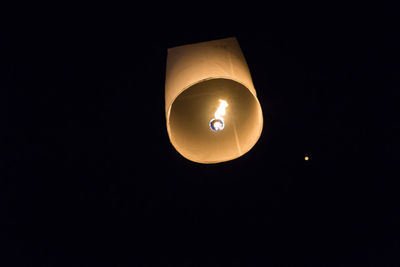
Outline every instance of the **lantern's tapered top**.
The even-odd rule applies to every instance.
[[[217,163],[231,160],[241,156],[250,150],[255,144],[261,135],[263,124],[262,112],[251,77],[248,67],[236,38],[223,39],[181,46],[168,49],[165,91],[165,102],[167,129],[171,143],[180,154],[189,160],[201,163]]]

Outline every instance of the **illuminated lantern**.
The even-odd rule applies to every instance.
[[[248,67],[236,38],[223,39],[181,46],[168,49],[165,89],[165,103],[167,130],[171,143],[180,154],[189,160],[200,163],[215,163],[227,161],[240,157],[251,149],[260,137],[263,126],[262,110],[258,100]]]

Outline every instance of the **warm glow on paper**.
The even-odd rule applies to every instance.
[[[165,87],[165,105],[167,129],[170,140],[175,149],[185,158],[200,163],[215,163],[227,161],[237,158],[248,152],[254,146],[261,134],[263,126],[263,119],[261,107],[257,98],[256,93],[247,64],[236,38],[224,39],[181,46],[168,49],[167,65]]]

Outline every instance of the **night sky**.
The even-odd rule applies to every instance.
[[[221,4],[188,1],[180,7],[171,3],[148,2],[147,6],[139,7],[133,2],[86,3],[26,1],[2,10],[5,14],[0,20],[0,120],[1,124],[0,155],[0,266],[338,266],[356,265],[399,266],[400,249],[399,182],[393,172],[395,151],[392,130],[399,129],[398,117],[391,108],[399,87],[399,25],[394,19],[397,13],[394,7],[375,5],[342,6],[298,3],[285,3],[254,6],[247,2],[225,6]],[[249,66],[264,116],[264,128],[258,143],[244,156],[225,163],[205,165],[187,161],[171,146],[166,129],[164,91],[167,47],[236,36]]]

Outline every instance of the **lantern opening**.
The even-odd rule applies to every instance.
[[[262,112],[257,99],[245,86],[233,80],[220,78],[203,81],[191,86],[176,97],[172,104],[169,115],[169,122],[168,126],[172,143],[179,152],[186,157],[187,155],[193,161],[205,163],[211,163],[225,161],[241,156],[249,150],[257,142],[262,130]],[[214,115],[210,122],[210,114]]]

